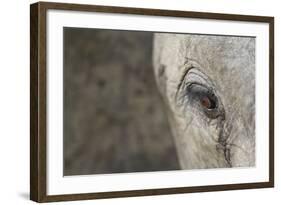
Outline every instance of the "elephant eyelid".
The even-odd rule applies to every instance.
[[[187,68],[186,68],[182,76],[181,77],[180,81],[177,87],[177,90],[181,90],[180,89],[185,81],[185,79],[189,71],[195,67],[192,66]]]
[[[213,101],[211,102],[217,103],[217,98],[212,88],[206,86],[200,83],[193,82],[191,83],[187,83],[184,90],[185,90],[186,94],[186,95],[190,95],[188,97],[192,98],[193,99],[203,99],[201,100],[208,98],[208,100]]]
[[[194,65],[190,65],[185,67],[183,73],[177,86],[177,92],[187,85],[188,84],[195,83],[200,84],[203,86],[205,85],[209,87],[214,87],[214,86],[208,76],[201,71],[202,70],[198,68],[200,67],[195,67]]]

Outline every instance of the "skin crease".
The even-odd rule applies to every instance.
[[[154,72],[159,89],[167,106],[167,111],[169,120],[174,137],[180,163],[182,169],[220,168],[231,167],[242,167],[255,166],[255,38],[245,37],[216,36],[206,35],[170,34],[161,34],[156,33],[154,37],[154,51],[153,55],[154,63]],[[212,88],[217,97],[220,110],[220,115],[215,118],[208,117],[203,111],[202,105],[195,102],[193,104],[188,101],[191,97],[186,91],[185,86],[188,81],[200,81],[193,73],[199,72],[202,77],[207,79],[208,83],[202,81],[204,85]]]

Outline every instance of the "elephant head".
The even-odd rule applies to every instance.
[[[154,37],[154,52],[153,50],[154,71],[159,90],[164,100],[167,107],[167,114],[174,137],[180,163],[182,169],[217,168],[255,166],[255,38],[246,37],[184,34],[174,34],[156,33]]]

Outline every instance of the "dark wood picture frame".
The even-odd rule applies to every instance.
[[[117,7],[56,3],[40,2],[30,5],[30,73],[31,77],[30,90],[30,199],[37,202],[47,202],[73,200],[78,200],[121,197],[142,196],[149,195],[172,194],[196,192],[201,192],[259,188],[274,187],[274,17],[225,14],[179,11]],[[46,73],[47,75],[46,64],[46,13],[48,9],[67,10],[93,12],[99,12],[129,14],[162,16],[181,17],[206,19],[229,20],[234,21],[263,22],[269,24],[269,93],[269,162],[269,182],[248,183],[220,185],[172,188],[122,191],[97,193],[58,195],[47,195],[46,189],[47,185],[46,180],[47,171],[46,154],[46,120],[47,112],[46,107],[47,99]]]

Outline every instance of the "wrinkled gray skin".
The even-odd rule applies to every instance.
[[[177,148],[181,169],[219,168],[232,167],[246,167],[255,165],[255,38],[240,37],[175,34],[155,34],[154,43],[154,71],[159,89],[166,103],[168,116]],[[186,87],[193,83],[197,83],[208,88],[213,92],[217,99],[215,115],[212,110],[206,110],[199,101]]]

